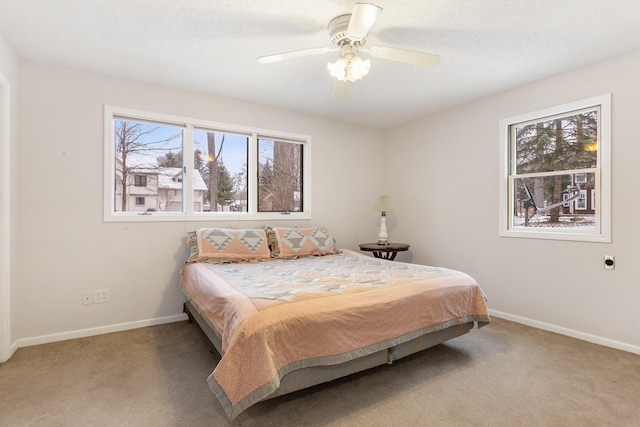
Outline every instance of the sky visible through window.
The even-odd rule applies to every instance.
[[[219,150],[223,134],[225,139],[222,151],[220,155],[222,162],[226,168],[232,175],[241,172],[246,168],[247,156],[247,136],[220,132],[215,132],[216,150]],[[194,150],[199,150],[203,153],[208,154],[207,133],[212,131],[198,130],[194,130]]]
[[[182,152],[182,128],[174,126],[140,123],[143,134],[140,137],[138,142],[157,149],[149,149],[145,154],[150,156],[157,157],[165,155],[169,151],[176,153]],[[234,173],[242,171],[246,166],[247,158],[246,135],[240,135],[225,133],[225,143],[221,155],[222,161],[229,172]],[[194,149],[198,149],[204,153],[207,153],[207,131],[195,129],[194,132]],[[218,150],[222,139],[223,132],[215,132],[216,148]],[[120,126],[123,120],[116,120],[116,126]],[[167,143],[161,144],[157,144],[158,141],[167,141]]]

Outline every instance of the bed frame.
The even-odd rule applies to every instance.
[[[390,364],[394,361],[434,346],[467,333],[474,327],[474,321],[453,326],[418,337],[412,340],[350,361],[335,365],[308,367],[290,372],[281,379],[280,387],[270,395],[261,400],[265,400],[303,389],[385,364]],[[185,301],[184,306],[184,312],[188,315],[190,323],[195,322],[219,354],[223,355],[221,340],[203,317],[190,301]]]

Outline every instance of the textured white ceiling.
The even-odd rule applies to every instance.
[[[325,64],[338,58],[338,52],[263,65],[254,63],[258,56],[314,47],[332,47],[326,28],[332,18],[352,11],[355,2],[343,0],[122,0],[0,0],[0,32],[19,57],[56,63],[240,100],[286,108],[383,128],[401,124],[433,112],[640,49],[640,2],[636,0],[373,0],[384,9],[369,35],[367,46],[383,45],[440,54],[441,64],[430,70],[373,57],[370,75],[351,85],[349,99],[332,100],[333,83]]]

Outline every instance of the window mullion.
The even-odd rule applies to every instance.
[[[249,138],[248,157],[247,171],[248,187],[248,214],[257,214],[258,198],[258,169],[259,171],[258,162],[258,137],[257,133],[251,133]]]
[[[183,132],[183,209],[186,215],[194,214],[194,190],[193,186],[194,180],[194,156],[193,125],[187,124]]]
[[[543,172],[522,173],[518,174],[515,173],[510,175],[511,177],[516,178],[530,178],[550,176],[561,175],[572,175],[584,173],[597,173],[598,168],[585,168],[583,169],[575,169],[559,170]]]

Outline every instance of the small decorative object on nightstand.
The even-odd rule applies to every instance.
[[[392,210],[392,206],[390,200],[390,196],[382,195],[377,198],[373,207],[373,211],[381,212],[381,223],[378,238],[378,245],[388,245],[388,237],[386,225],[386,213]]]
[[[389,243],[385,244],[373,243],[364,243],[359,245],[361,251],[372,252],[375,257],[390,260],[394,260],[398,252],[403,251],[407,251],[410,246],[409,244],[399,243]]]

